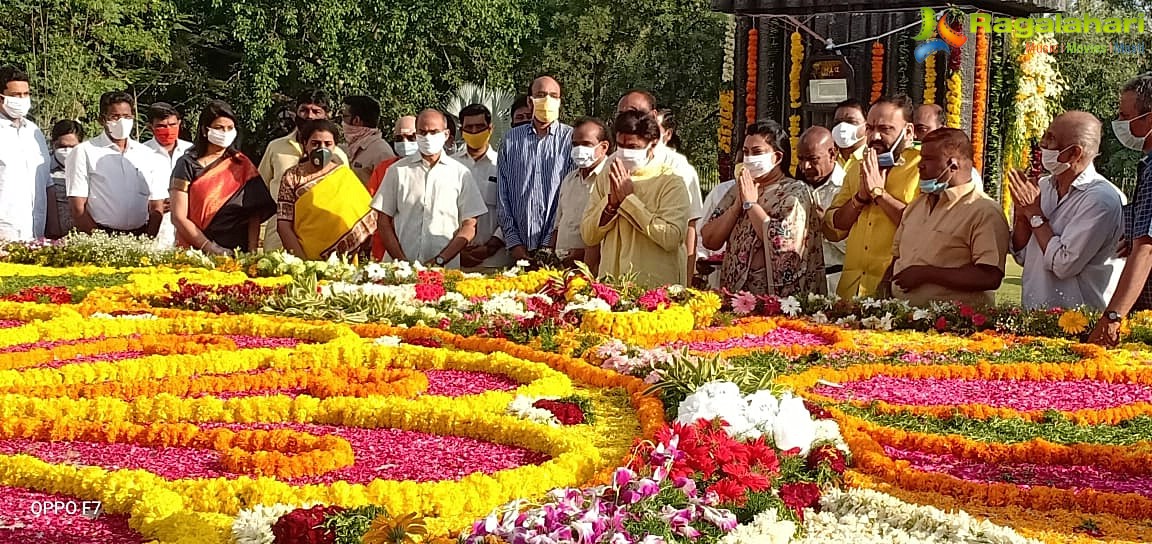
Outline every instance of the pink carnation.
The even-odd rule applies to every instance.
[[[593,291],[596,297],[599,298],[611,306],[615,306],[619,302],[620,296],[618,292],[608,285],[601,283],[593,283],[592,286]]]
[[[665,288],[661,287],[647,292],[636,301],[639,306],[647,311],[653,311],[662,306],[667,306],[672,303]]]

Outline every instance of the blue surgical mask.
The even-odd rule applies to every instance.
[[[877,155],[878,166],[886,168],[888,167],[892,167],[896,164],[896,160],[894,156],[894,152],[901,143],[906,132],[902,130],[897,140],[893,144],[891,148],[886,152]]]
[[[944,175],[948,170],[951,164],[950,162],[939,175],[932,179],[921,178],[919,182],[919,188],[922,193],[929,194],[934,194],[942,192],[950,186],[947,181],[938,180],[939,177]]]

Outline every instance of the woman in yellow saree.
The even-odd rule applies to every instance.
[[[261,223],[275,214],[276,205],[256,168],[246,156],[233,147],[237,133],[235,115],[227,102],[210,101],[201,114],[194,147],[178,161],[172,175],[170,190],[172,221],[176,229],[178,245],[217,255],[231,254],[234,250],[253,251],[257,249]]]
[[[376,214],[370,209],[371,197],[361,181],[348,166],[333,160],[332,150],[336,147],[337,128],[330,120],[313,120],[300,127],[298,137],[303,149],[302,163],[284,173],[278,196],[278,232],[286,249],[299,257],[310,260],[323,260],[334,254],[356,254],[370,252],[370,241],[376,229]]]

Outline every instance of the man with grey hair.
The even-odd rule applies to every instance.
[[[1138,167],[1138,179],[1133,204],[1124,213],[1125,227],[1124,239],[1127,259],[1117,287],[1103,315],[1090,334],[1089,342],[1105,345],[1118,344],[1121,321],[1131,310],[1152,308],[1152,297],[1147,280],[1152,266],[1152,166],[1152,85],[1152,72],[1146,72],[1125,84],[1121,89],[1117,119],[1112,122],[1112,128],[1117,138],[1124,146],[1145,154]]]
[[[1049,174],[1035,182],[1018,170],[1008,172],[1014,212],[1012,247],[1014,258],[1023,266],[1022,285],[1022,304],[1024,308],[1069,308],[1082,306],[1103,309],[1114,291],[1124,263],[1115,256],[1115,245],[1123,233],[1123,205],[1126,199],[1121,191],[1095,170],[1093,161],[1099,151],[1101,136],[1101,122],[1092,114],[1080,111],[1070,111],[1056,116],[1040,142],[1043,166]]]

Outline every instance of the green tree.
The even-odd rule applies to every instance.
[[[1152,34],[1099,34],[1085,33],[1073,35],[1058,35],[1057,39],[1062,43],[1071,43],[1110,46],[1114,42],[1143,45],[1144,54],[1078,54],[1066,52],[1056,54],[1062,75],[1067,83],[1067,88],[1062,98],[1062,105],[1065,110],[1081,110],[1091,112],[1104,122],[1104,139],[1102,143],[1101,156],[1096,163],[1102,174],[1131,194],[1135,184],[1135,166],[1140,157],[1139,153],[1124,148],[1116,139],[1110,127],[1110,120],[1115,119],[1118,106],[1118,91],[1123,84],[1136,75],[1152,68]],[[1144,16],[1147,20],[1145,29],[1152,30],[1151,4],[1134,0],[1075,0],[1068,12],[1077,16],[1122,17]]]

